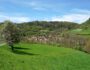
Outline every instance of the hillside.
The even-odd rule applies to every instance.
[[[89,19],[85,21],[85,22],[81,24],[81,28],[86,29],[90,29],[90,17]]]
[[[89,24],[88,22],[90,21],[90,20],[87,20],[85,23],[79,24],[72,22],[60,21],[62,22],[54,21],[51,22],[50,20],[49,22],[45,21],[37,21],[27,22],[16,24],[14,23],[20,30],[21,35],[22,39],[21,41],[29,43],[41,43],[55,45],[59,45],[61,46],[73,48],[78,50],[87,52],[87,51],[89,49],[89,45],[89,41],[87,40],[87,36],[89,40],[90,36],[90,30],[89,26],[87,29],[86,24],[90,25]],[[85,47],[87,48],[88,47],[88,49],[87,50],[85,48]],[[0,27],[3,28],[3,26]],[[89,50],[88,53],[89,52],[90,52]]]
[[[60,34],[62,32],[73,29],[77,28],[79,25],[76,23],[72,22],[68,22],[64,21],[65,22],[60,21],[62,22],[55,21],[51,22],[43,21],[32,21],[34,22],[29,22],[18,24],[17,25],[21,30],[21,31],[23,34],[28,36],[33,35],[44,35],[53,34],[51,33],[56,34]]]
[[[70,34],[75,34],[80,35],[86,37],[90,37],[90,18],[81,24],[80,25],[78,28],[70,30],[69,31]]]
[[[15,46],[15,48],[14,52],[10,51],[10,49],[6,46],[8,45],[2,46],[0,48],[0,70],[90,70],[90,55],[83,52],[78,51],[71,49],[59,47],[52,46],[48,45],[38,44],[19,44]]]

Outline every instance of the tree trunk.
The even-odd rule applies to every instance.
[[[14,51],[14,47],[13,44],[9,43],[9,47],[10,46],[12,51]]]
[[[12,52],[14,50],[14,46],[12,44],[11,46]]]

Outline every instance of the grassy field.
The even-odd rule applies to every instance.
[[[19,45],[15,45],[15,50],[13,52],[7,47],[9,46],[1,46],[0,49],[0,70],[90,70],[90,55],[83,52],[77,51],[72,49],[59,47],[52,46],[48,45],[38,44],[17,44]]]
[[[90,38],[90,28],[88,29],[84,30],[86,29],[76,29],[68,31],[69,34],[75,34],[88,38]]]
[[[85,29],[87,30],[83,29],[75,29],[70,31],[71,33],[80,34],[90,35],[90,29]]]

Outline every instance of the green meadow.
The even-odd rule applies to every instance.
[[[54,46],[43,44],[33,44],[22,43],[15,45],[13,53],[11,50],[7,45],[1,46],[0,47],[0,70],[90,70],[90,55],[86,53],[72,49],[68,48]]]

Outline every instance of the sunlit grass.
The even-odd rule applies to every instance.
[[[15,50],[12,52],[9,47],[5,45],[5,46],[0,47],[0,70],[90,70],[90,55],[83,52],[77,51],[72,49],[60,47],[53,46],[42,44],[17,44],[19,45],[15,45]]]

